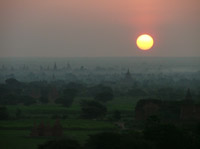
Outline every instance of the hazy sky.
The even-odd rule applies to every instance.
[[[1,41],[0,54],[1,57],[16,56],[24,57],[25,56],[59,57],[102,56],[200,56],[200,49],[199,45],[200,41],[200,0],[0,0],[0,37]],[[153,36],[155,40],[155,46],[149,51],[144,52],[137,48],[135,42],[137,36],[142,33],[147,33]]]

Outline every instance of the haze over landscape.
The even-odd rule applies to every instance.
[[[42,1],[38,0],[14,0],[2,0],[0,3],[1,37],[2,41],[0,55],[2,57],[77,57],[108,57],[141,56],[166,57],[170,56],[177,57],[187,57],[200,56],[199,42],[200,36],[200,7],[200,0],[175,0],[171,1],[155,0],[104,0],[99,1],[95,0],[46,0]],[[136,37],[143,33],[147,33],[153,36],[155,43],[153,49],[147,52],[138,50],[135,43]]]
[[[172,148],[183,149],[200,149],[200,45],[200,0],[0,0],[0,149],[168,149]]]

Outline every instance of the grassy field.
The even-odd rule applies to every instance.
[[[0,149],[26,149],[24,148],[33,149],[37,149],[37,145],[54,138],[44,137],[40,137],[34,138],[30,137],[30,131],[34,124],[34,123],[39,124],[41,121],[45,124],[53,125],[56,120],[52,117],[56,115],[60,116],[67,115],[67,118],[61,118],[60,121],[64,129],[64,136],[68,136],[73,138],[77,140],[82,144],[86,141],[90,134],[93,134],[104,131],[115,131],[118,129],[113,122],[107,120],[114,110],[118,110],[121,112],[124,119],[132,119],[133,114],[135,105],[136,105],[137,99],[128,98],[124,97],[122,98],[117,98],[112,101],[108,102],[106,105],[108,109],[108,113],[106,118],[102,120],[91,120],[81,119],[80,116],[81,109],[79,104],[81,99],[76,99],[72,106],[69,108],[64,107],[60,105],[33,105],[29,106],[17,105],[7,106],[9,113],[11,117],[15,117],[15,112],[16,114],[17,109],[20,109],[22,113],[22,118],[18,119],[13,119],[4,121],[0,121]]]
[[[1,137],[0,142],[0,148],[3,149],[36,149],[38,144],[40,144],[46,141],[48,139],[44,138],[29,138],[28,135],[30,132],[26,130],[0,130]]]

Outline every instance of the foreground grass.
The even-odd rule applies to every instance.
[[[77,119],[68,119],[64,120],[60,120],[60,122],[64,129],[74,130],[80,130],[84,129],[89,130],[98,130],[111,129],[115,129],[113,123],[104,121],[97,120],[93,120]],[[35,125],[33,124],[38,124],[42,122],[45,124],[50,124],[52,127],[56,120],[48,119],[21,119],[19,120],[12,120],[0,121],[0,128],[13,129],[29,129],[33,127]]]
[[[44,138],[35,138],[37,139],[32,138],[28,138],[29,131],[17,130],[0,130],[0,135],[1,133],[0,140],[0,148],[3,149],[37,149],[37,145],[42,143],[46,141],[48,139]]]
[[[29,131],[19,130],[0,130],[0,148],[3,149],[37,149],[37,146],[47,141],[48,140],[55,139],[52,137],[39,137],[35,138],[29,137]],[[74,131],[64,131],[64,136],[70,137],[74,139],[79,141],[82,144],[84,144],[89,137],[89,135],[94,134],[101,132],[102,131],[76,131],[72,130]]]
[[[38,124],[41,122],[48,124],[52,126],[55,122],[55,115],[60,116],[60,121],[64,129],[64,136],[72,137],[77,140],[82,144],[89,138],[89,135],[104,131],[113,131],[117,129],[115,125],[111,122],[103,120],[91,120],[81,119],[80,116],[81,110],[80,105],[80,101],[85,98],[77,98],[74,102],[72,106],[68,108],[64,107],[61,105],[47,104],[49,105],[33,105],[29,106],[17,105],[13,105],[7,106],[10,115],[11,115],[12,119],[4,121],[0,121],[0,149],[26,149],[24,148],[33,149],[37,149],[38,145],[52,138],[46,137],[41,137],[33,138],[29,137],[30,131],[34,124]],[[108,109],[108,113],[107,117],[111,116],[113,111],[118,110],[121,112],[124,118],[128,117],[128,118],[132,119],[133,111],[134,113],[134,108],[138,99],[134,99],[130,97],[120,97],[106,103],[107,109]],[[19,119],[15,119],[17,109],[21,109],[22,117]],[[67,117],[63,118],[64,115],[67,115]]]
[[[41,119],[24,119],[26,120],[5,121],[0,121],[0,125],[1,127],[5,127],[7,129],[0,130],[0,148],[3,149],[26,149],[24,148],[32,149],[36,149],[39,144],[43,143],[48,140],[53,139],[52,137],[40,137],[34,138],[30,137],[31,127],[33,126],[33,122],[36,121],[41,121]],[[85,142],[89,137],[89,135],[104,131],[111,131],[116,129],[115,125],[109,122],[91,120],[75,119],[69,119],[67,120],[61,120],[62,125],[64,128],[64,136],[67,136],[79,141],[82,144],[86,143]],[[54,124],[55,120],[54,120],[47,119],[42,121],[45,123],[50,123],[50,126]]]

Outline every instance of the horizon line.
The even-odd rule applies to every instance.
[[[2,57],[0,55],[0,58],[196,58],[200,58],[200,56],[65,56],[67,57],[63,56],[54,56],[56,57],[52,56],[4,56],[6,57],[2,56]]]

